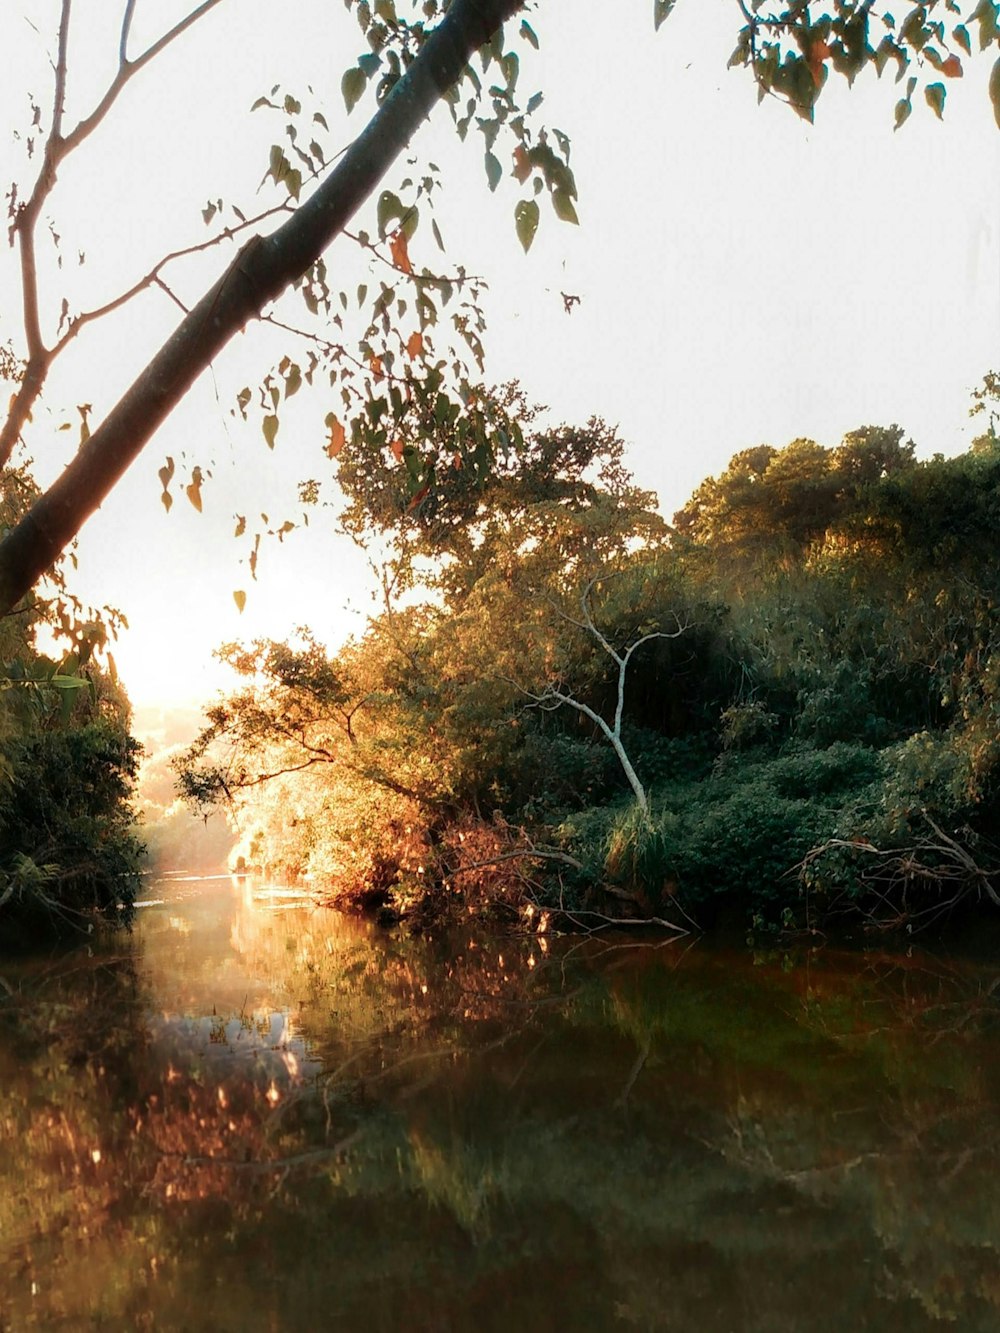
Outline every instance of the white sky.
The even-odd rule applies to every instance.
[[[522,70],[522,82],[545,89],[544,118],[571,134],[582,226],[574,229],[545,214],[530,256],[523,257],[511,221],[519,187],[510,179],[489,196],[478,138],[460,146],[444,113],[423,127],[412,149],[443,164],[450,184],[441,221],[450,260],[490,279],[487,377],[516,378],[560,420],[583,421],[594,412],[621,426],[637,481],[657,491],[667,515],[739,448],[806,435],[832,445],[856,425],[900,423],[926,454],[964,449],[975,431],[967,416],[971,388],[1000,360],[1000,139],[985,90],[990,60],[966,61],[966,79],[952,82],[943,125],[919,102],[903,131],[892,133],[895,88],[867,73],[852,94],[831,83],[812,128],[772,100],[759,107],[749,75],[725,69],[740,21],[735,0],[683,0],[655,38],[648,0],[543,0],[532,18],[543,48]],[[115,654],[134,701],[148,704],[207,698],[222,679],[210,653],[221,640],[265,634],[282,637],[303,622],[332,643],[361,628],[371,607],[362,557],[323,529],[323,518],[262,553],[259,582],[252,585],[231,535],[235,512],[285,517],[283,503],[300,477],[321,474],[322,418],[336,404],[329,393],[299,394],[270,455],[255,424],[249,431],[229,415],[237,387],[257,380],[289,343],[253,330],[237,338],[166,425],[81,536],[79,591],[124,609],[132,625]],[[340,74],[361,49],[356,27],[330,0],[228,0],[129,88],[105,125],[62,174],[51,204],[68,267],[45,284],[47,332],[52,330],[64,290],[74,309],[99,303],[148,269],[162,252],[205,237],[199,208],[218,194],[252,212],[268,152],[284,122],[248,106],[275,82],[303,97],[313,84],[339,147],[364,123],[361,107],[347,123],[339,94]],[[55,428],[79,402],[92,402],[98,421],[176,323],[176,309],[159,293],[81,336],[56,371],[29,435],[40,478],[54,477],[76,437]],[[0,23],[7,81],[0,88],[2,124],[27,128],[29,90],[49,117],[56,0],[6,0]],[[76,0],[68,112],[86,110],[116,57],[119,5],[107,0]],[[178,492],[170,515],[161,506],[156,471],[167,454],[217,466],[199,517]],[[14,252],[0,250],[0,338],[18,335],[19,295]],[[185,10],[175,0],[139,0],[133,40],[139,46]],[[217,274],[228,254],[218,249],[176,277],[176,289],[191,302]],[[332,275],[350,291],[363,276],[353,246],[340,243],[327,256]],[[0,176],[27,181],[20,146],[5,135]],[[419,232],[411,248],[415,262],[434,262],[430,233]],[[583,298],[570,317],[563,312],[562,290]],[[231,599],[235,587],[249,591],[242,617]],[[356,222],[374,231],[374,203]]]

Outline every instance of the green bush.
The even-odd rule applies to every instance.
[[[117,723],[101,718],[82,725],[10,738],[2,746],[9,774],[0,791],[0,884],[6,899],[3,917],[4,937],[79,926],[95,913],[122,920],[130,919],[138,878],[142,847],[136,837],[129,803],[140,747]]]

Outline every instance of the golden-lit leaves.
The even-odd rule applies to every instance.
[[[174,459],[168,455],[164,465],[157,471],[162,487],[161,501],[166,511],[169,512],[173,502],[172,496],[169,491],[169,486],[175,471]]]
[[[329,431],[329,436],[325,451],[327,455],[331,460],[336,458],[342,450],[346,442],[346,434],[344,426],[336,414],[329,413],[324,421]]]
[[[412,265],[408,253],[408,244],[405,232],[402,228],[397,228],[390,237],[390,250],[393,264],[403,272],[409,275],[413,272]]]
[[[410,336],[406,344],[406,350],[407,354],[411,360],[416,360],[423,354],[424,346],[423,334],[418,330],[415,330]]]
[[[232,596],[239,612],[242,614],[244,610],[246,601],[246,592],[243,590],[234,590]]]
[[[203,476],[201,468],[197,466],[193,469],[190,484],[185,488],[185,492],[190,502],[197,512],[202,513],[201,487],[203,482]]]

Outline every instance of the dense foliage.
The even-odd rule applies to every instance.
[[[806,440],[745,451],[700,487],[669,528],[623,468],[621,441],[602,423],[540,431],[515,390],[507,389],[503,410],[520,412],[526,443],[508,467],[465,493],[462,525],[443,528],[435,513],[364,502],[370,474],[358,475],[353,501],[375,516],[392,553],[384,577],[385,606],[362,637],[331,657],[302,630],[293,641],[223,649],[247,686],[215,708],[182,767],[186,792],[198,802],[233,801],[248,862],[317,879],[390,912],[467,907],[480,893],[516,912],[568,909],[584,925],[612,915],[707,923],[734,910],[759,924],[814,923],[834,910],[860,910],[870,920],[916,924],[963,900],[996,899],[991,839],[1000,811],[997,725],[1000,677],[1000,444],[989,431],[961,458],[920,461],[898,427],[858,429],[832,450]]]
[[[103,650],[117,619],[113,611],[99,617],[83,608],[67,589],[62,570],[57,569],[43,592],[0,621],[0,947],[41,935],[89,929],[96,916],[127,921],[137,883],[141,845],[135,837],[130,800],[140,748],[129,732],[130,708],[115,678],[113,659]],[[37,493],[24,468],[9,468],[0,475],[0,521],[8,527]],[[38,647],[44,637],[49,653]]]

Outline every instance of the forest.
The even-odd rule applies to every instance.
[[[53,10],[44,95],[28,92],[31,120],[12,133],[21,161],[6,201],[22,328],[0,340],[0,378],[12,390],[0,433],[0,902],[5,939],[129,919],[142,866],[143,826],[134,816],[139,750],[112,651],[122,613],[85,606],[73,591],[78,533],[234,335],[257,321],[290,347],[214,391],[218,408],[274,449],[298,428],[292,398],[306,385],[333,407],[282,464],[296,500],[233,501],[244,583],[230,594],[242,614],[262,551],[330,513],[369,559],[380,589],[378,613],[346,644],[326,645],[305,626],[219,649],[242,683],[214,704],[177,768],[181,792],[196,812],[234,823],[238,866],[312,884],[319,898],[421,929],[472,915],[536,929],[646,923],[676,934],[734,923],[750,932],[827,929],[831,922],[913,930],[966,908],[997,906],[996,767],[997,377],[988,375],[973,401],[985,430],[964,455],[921,457],[898,425],[862,426],[826,446],[806,438],[741,450],[667,521],[654,494],[632,480],[622,437],[601,417],[561,426],[516,383],[486,385],[486,283],[447,251],[434,213],[446,173],[408,147],[435,107],[446,112],[459,141],[480,144],[486,188],[516,192],[512,230],[527,255],[545,206],[562,224],[579,222],[570,135],[546,121],[545,92],[520,81],[541,42],[517,0],[431,0],[404,16],[391,0],[345,5],[359,55],[339,81],[346,117],[363,106],[372,118],[338,149],[325,113],[277,83],[250,108],[283,121],[251,210],[215,195],[196,211],[205,227],[135,278],[89,302],[67,285],[57,320],[47,302],[72,256],[50,211],[59,173],[117,110],[130,82],[221,3],[207,0],[153,36],[126,0],[98,89],[74,90],[71,54],[82,31],[67,0]],[[736,7],[730,68],[748,71],[759,102],[777,101],[808,127],[827,83],[851,88],[862,70],[899,85],[892,118],[900,130],[921,91],[928,115],[943,120],[948,86],[970,70],[1000,123],[1000,59],[986,72],[1000,38],[1000,6],[927,2],[905,17],[852,0],[819,15],[800,1]],[[132,366],[115,350],[118,402],[49,401],[49,379],[101,323],[145,297],[164,298],[184,316]],[[200,516],[216,460],[177,449],[158,470],[165,512],[183,495]],[[178,296],[174,266],[228,255],[209,286]],[[324,255],[344,238],[364,281],[340,292]],[[671,17],[673,0],[654,0],[653,32]],[[427,222],[442,257],[424,263]],[[352,231],[354,214],[369,206],[368,230]],[[559,291],[567,317],[581,296]]]
[[[483,912],[502,922],[589,929],[616,921],[646,922],[678,931],[733,923],[752,932],[869,927],[915,930],[962,908],[997,906],[1000,512],[1000,445],[992,429],[990,380],[973,406],[991,423],[965,455],[920,460],[899,426],[858,428],[832,449],[806,439],[738,452],[721,475],[706,479],[669,524],[628,473],[622,439],[600,419],[579,427],[543,428],[515,385],[493,397],[513,441],[503,463],[482,476],[451,440],[442,440],[440,503],[412,511],[392,492],[400,473],[346,463],[340,471],[357,540],[380,529],[382,608],[360,637],[331,653],[302,627],[285,642],[230,643],[219,650],[245,684],[215,705],[179,768],[184,793],[198,808],[227,810],[239,830],[241,863],[272,876],[307,877],[325,899],[421,927]]]
[[[442,426],[438,502],[415,509],[406,503],[406,470],[344,459],[345,524],[379,559],[381,608],[358,638],[330,651],[302,626],[285,640],[225,644],[219,651],[244,683],[208,710],[204,727],[177,764],[180,789],[195,810],[232,823],[239,839],[233,863],[271,877],[309,881],[320,900],[422,929],[474,916],[533,930],[645,922],[676,933],[732,925],[754,936],[780,930],[913,929],[998,904],[1000,644],[1000,444],[992,428],[997,386],[989,376],[973,404],[987,428],[966,454],[920,460],[899,426],[857,428],[833,448],[805,439],[740,451],[667,522],[627,470],[623,440],[603,421],[550,428],[514,384],[489,396],[489,412],[504,423],[509,449],[484,472]],[[125,690],[92,656],[116,616],[81,608],[59,577],[54,596],[5,621],[0,841],[5,919],[13,935],[90,925],[94,913],[127,922],[138,883],[143,835],[130,806],[138,760]],[[7,470],[3,503],[12,516],[30,502],[34,487],[24,472]],[[43,630],[70,646],[57,657],[41,652],[35,642]]]

